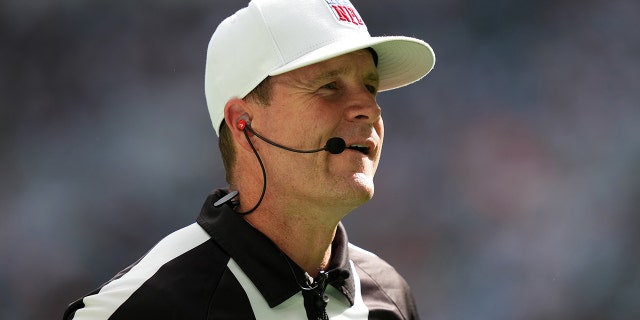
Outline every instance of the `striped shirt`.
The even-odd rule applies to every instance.
[[[349,243],[343,225],[339,224],[332,246],[332,257],[326,272],[313,279],[278,249],[274,243],[239,216],[227,205],[215,209],[213,203],[226,194],[226,190],[217,190],[208,197],[196,222],[165,237],[140,259],[93,292],[69,305],[63,319],[308,319],[418,319],[415,304],[408,285],[395,269],[378,257]]]

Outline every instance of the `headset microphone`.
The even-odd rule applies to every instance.
[[[318,149],[306,150],[292,149],[294,148],[287,147],[270,140],[254,131],[249,123],[246,120],[242,119],[238,121],[237,128],[240,130],[248,130],[257,137],[262,140],[276,147],[289,151],[299,153],[314,153],[322,151],[326,151],[332,154],[339,154],[343,152],[346,148],[346,143],[342,138],[336,137],[330,138],[326,143],[324,147]]]
[[[346,144],[344,140],[342,138],[336,137],[332,137],[327,141],[325,146],[324,149],[330,153],[333,154],[339,154],[343,152],[346,148]]]
[[[263,186],[260,198],[254,206],[254,207],[245,212],[236,212],[241,215],[245,215],[255,211],[261,203],[264,197],[266,189],[266,171],[263,163],[258,153],[250,139],[247,132],[248,130],[250,132],[260,139],[276,147],[289,151],[299,153],[313,153],[322,151],[326,151],[332,154],[341,154],[346,148],[346,143],[342,138],[336,137],[330,138],[322,148],[309,150],[300,150],[291,148],[281,145],[266,138],[254,131],[246,120],[240,119],[237,124],[237,129],[243,131],[245,136],[259,163],[263,174]],[[233,204],[237,202],[230,201],[238,195],[238,191],[231,191],[231,192],[214,203],[214,207],[218,207],[229,201]]]

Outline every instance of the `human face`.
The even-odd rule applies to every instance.
[[[330,137],[342,137],[348,145],[366,146],[365,151],[350,149],[336,155],[325,152],[309,154],[297,154],[276,148],[256,139],[257,146],[267,169],[269,189],[286,195],[288,199],[297,201],[298,205],[339,206],[351,210],[370,199],[374,191],[373,178],[378,165],[384,134],[380,108],[377,104],[376,97],[379,82],[377,71],[370,53],[363,49],[271,78],[272,90],[272,100],[268,107],[255,109],[251,125],[259,132],[283,145],[298,149],[313,149],[322,147]]]

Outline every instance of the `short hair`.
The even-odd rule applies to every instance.
[[[226,180],[230,185],[234,179],[234,173],[233,168],[236,158],[236,152],[233,146],[233,140],[230,129],[227,125],[223,120],[219,128],[219,148],[225,169]],[[269,105],[271,101],[272,85],[270,79],[270,75],[257,85],[250,93],[245,96],[244,100],[250,100],[259,104],[265,107]]]

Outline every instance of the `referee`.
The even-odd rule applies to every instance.
[[[348,0],[253,0],[248,5],[223,21],[214,32],[208,47],[205,75],[205,91],[209,113],[217,135],[229,187],[214,191],[207,197],[196,222],[163,238],[145,255],[97,289],[69,305],[63,319],[418,319],[415,303],[408,285],[395,269],[375,255],[351,244],[340,221],[351,211],[372,198],[374,191],[373,179],[380,157],[384,134],[381,110],[376,101],[379,92],[404,86],[423,78],[433,67],[436,57],[424,41],[407,37],[371,37],[361,16]]]

